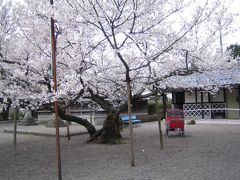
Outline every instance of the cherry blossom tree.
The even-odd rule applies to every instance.
[[[223,53],[219,53],[214,46],[217,38],[217,30],[218,26],[214,27],[215,19],[225,16],[223,15],[220,1],[200,1],[196,3],[190,0],[181,1],[177,0],[94,0],[80,1],[76,0],[56,1],[53,8],[43,1],[26,1],[26,5],[18,9],[18,28],[16,34],[11,37],[14,42],[11,46],[11,51],[7,51],[8,55],[8,61],[1,61],[6,74],[1,91],[4,97],[11,97],[15,106],[25,106],[31,109],[47,108],[51,109],[52,103],[56,97],[60,104],[60,117],[65,120],[78,122],[87,128],[92,140],[99,142],[108,142],[120,137],[119,123],[118,116],[127,105],[127,91],[126,84],[131,86],[131,101],[133,101],[156,94],[158,90],[151,88],[157,85],[163,91],[167,88],[175,85],[175,81],[168,81],[168,85],[163,81],[170,77],[180,75],[186,76],[195,72],[203,72],[215,68],[221,67],[228,57]],[[98,106],[106,111],[108,115],[101,130],[97,131],[88,121],[81,118],[65,114],[63,109],[74,103],[84,99],[94,101]],[[48,17],[54,14],[57,44],[57,73],[59,90],[56,94],[52,93],[52,82],[50,70],[51,66],[51,60]],[[221,26],[226,26],[231,22],[231,18],[226,19],[227,24],[222,22]]]
[[[11,43],[10,38],[16,30],[15,25],[13,21],[14,17],[13,18],[12,6],[11,2],[3,2],[3,0],[0,0],[0,46],[0,60],[4,62],[5,61],[7,61],[7,52],[9,51]],[[11,105],[11,99],[8,98],[4,99],[0,95],[0,109],[1,115],[3,120],[9,120],[9,112]],[[4,78],[5,74],[4,68],[1,62],[0,67],[0,80]],[[0,89],[2,89],[2,85],[0,85]]]
[[[3,97],[13,99],[13,106],[18,106],[28,108],[32,110],[44,108],[49,110],[53,110],[51,106],[56,97],[62,105],[66,106],[78,99],[84,91],[84,86],[81,79],[81,74],[92,66],[88,61],[86,57],[95,49],[97,45],[89,41],[83,42],[82,39],[87,40],[82,37],[86,36],[86,32],[81,32],[70,27],[62,26],[60,22],[56,26],[56,35],[58,43],[57,49],[58,65],[58,78],[59,90],[56,95],[52,90],[53,84],[51,72],[51,58],[48,13],[47,9],[49,8],[44,1],[37,3],[33,3],[29,1],[25,6],[16,6],[17,16],[22,18],[16,18],[17,30],[13,35],[8,38],[12,41],[10,48],[6,53],[6,58],[1,61],[4,72],[4,79],[2,79],[1,93]],[[61,113],[61,118],[77,122],[85,126],[91,136],[96,132],[95,128],[85,119],[75,117]],[[63,112],[64,108],[63,109],[59,112]],[[41,10],[47,10],[45,12]]]
[[[121,1],[103,1],[99,0],[79,1],[69,0],[68,3],[72,12],[79,20],[75,23],[80,27],[86,26],[90,29],[99,32],[99,39],[105,39],[104,44],[104,48],[98,58],[98,69],[96,70],[94,78],[87,82],[92,99],[97,102],[104,100],[105,108],[111,116],[109,123],[109,129],[114,129],[113,124],[117,124],[118,120],[118,115],[126,105],[127,99],[126,82],[132,84],[132,101],[158,93],[149,86],[157,83],[162,90],[168,87],[162,81],[167,78],[179,74],[184,70],[184,75],[198,71],[205,71],[214,68],[219,68],[226,62],[226,58],[224,54],[219,54],[213,46],[215,41],[218,37],[216,31],[220,30],[217,20],[221,17],[222,21],[221,28],[228,25],[231,21],[230,17],[225,18],[223,9],[220,1],[207,1],[195,3],[191,1],[129,1],[125,0]],[[191,69],[186,68],[186,60],[187,64],[191,64]],[[143,94],[147,90],[151,90],[149,94]]]

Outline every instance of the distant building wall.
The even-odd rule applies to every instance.
[[[192,117],[199,119],[203,118],[206,119],[211,118],[216,119],[220,118],[235,119],[240,119],[240,113],[239,109],[240,105],[240,86],[234,86],[236,87],[230,90],[226,89],[222,89],[217,92],[218,93],[212,94],[211,94],[205,91],[201,92],[200,90],[196,91],[183,91],[185,90],[180,91],[180,90],[173,92],[173,101],[174,107],[178,107],[175,105],[179,105],[176,94],[182,92],[184,100],[180,101],[182,102],[185,118],[194,118]]]
[[[210,102],[224,102],[224,91],[223,90],[219,90],[217,94],[213,95],[210,95]]]
[[[195,92],[193,91],[185,91],[185,103],[195,103]]]
[[[208,93],[207,92],[203,92],[202,94],[203,96],[203,102],[209,102],[208,95]],[[201,92],[199,91],[197,91],[197,102],[200,103],[201,103]]]
[[[69,112],[72,115],[86,119],[94,125],[102,125],[107,116],[106,112],[104,111],[92,111],[92,115],[91,112],[91,106],[86,106],[88,105],[83,106],[76,104],[75,104],[70,107]],[[136,115],[143,114],[148,114],[148,101],[146,100],[142,100],[133,104],[132,110],[132,114]],[[53,120],[54,118],[53,113],[49,111],[38,111],[38,123],[42,124],[46,124],[49,120]],[[127,111],[125,111],[121,114],[127,114]]]
[[[237,96],[238,90],[236,89],[232,89],[232,91],[227,91],[227,108],[235,109],[239,109],[239,102],[237,100]],[[227,113],[227,118],[232,119],[238,119],[240,118],[239,111],[235,110],[229,110]]]

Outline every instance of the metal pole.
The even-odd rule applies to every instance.
[[[54,104],[55,118],[56,136],[56,149],[57,153],[58,171],[58,179],[61,180],[62,180],[61,160],[60,140],[59,132],[59,128],[58,107],[58,103],[56,99],[55,100]],[[54,29],[54,21],[53,17],[50,18],[51,30],[51,41],[52,59],[52,69],[54,85],[54,93],[58,92],[57,91],[57,85],[56,68],[56,43]],[[53,0],[50,0],[50,4],[53,5]]]
[[[130,87],[131,89],[130,84],[130,79],[127,79],[127,85],[128,101],[128,111],[129,123],[130,139],[130,156],[131,166],[135,166],[134,159],[134,149],[133,134],[133,128],[132,124],[131,111],[131,94]]]

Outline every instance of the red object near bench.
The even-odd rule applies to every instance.
[[[169,137],[169,131],[179,131],[180,133],[180,134],[184,135],[184,119],[183,110],[177,109],[169,109],[168,111],[167,109],[166,116],[166,136]]]

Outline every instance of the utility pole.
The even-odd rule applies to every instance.
[[[56,94],[57,92],[57,82],[56,65],[56,42],[54,30],[54,21],[53,17],[50,17],[50,21],[51,41],[51,48],[52,56],[51,54],[52,60],[52,72],[54,84],[53,92]],[[56,152],[57,156],[58,170],[58,179],[61,180],[62,180],[61,160],[60,140],[59,132],[59,128],[58,105],[57,99],[55,99],[54,104],[55,119],[56,135]],[[53,0],[50,0],[50,3],[52,7],[53,5]]]

